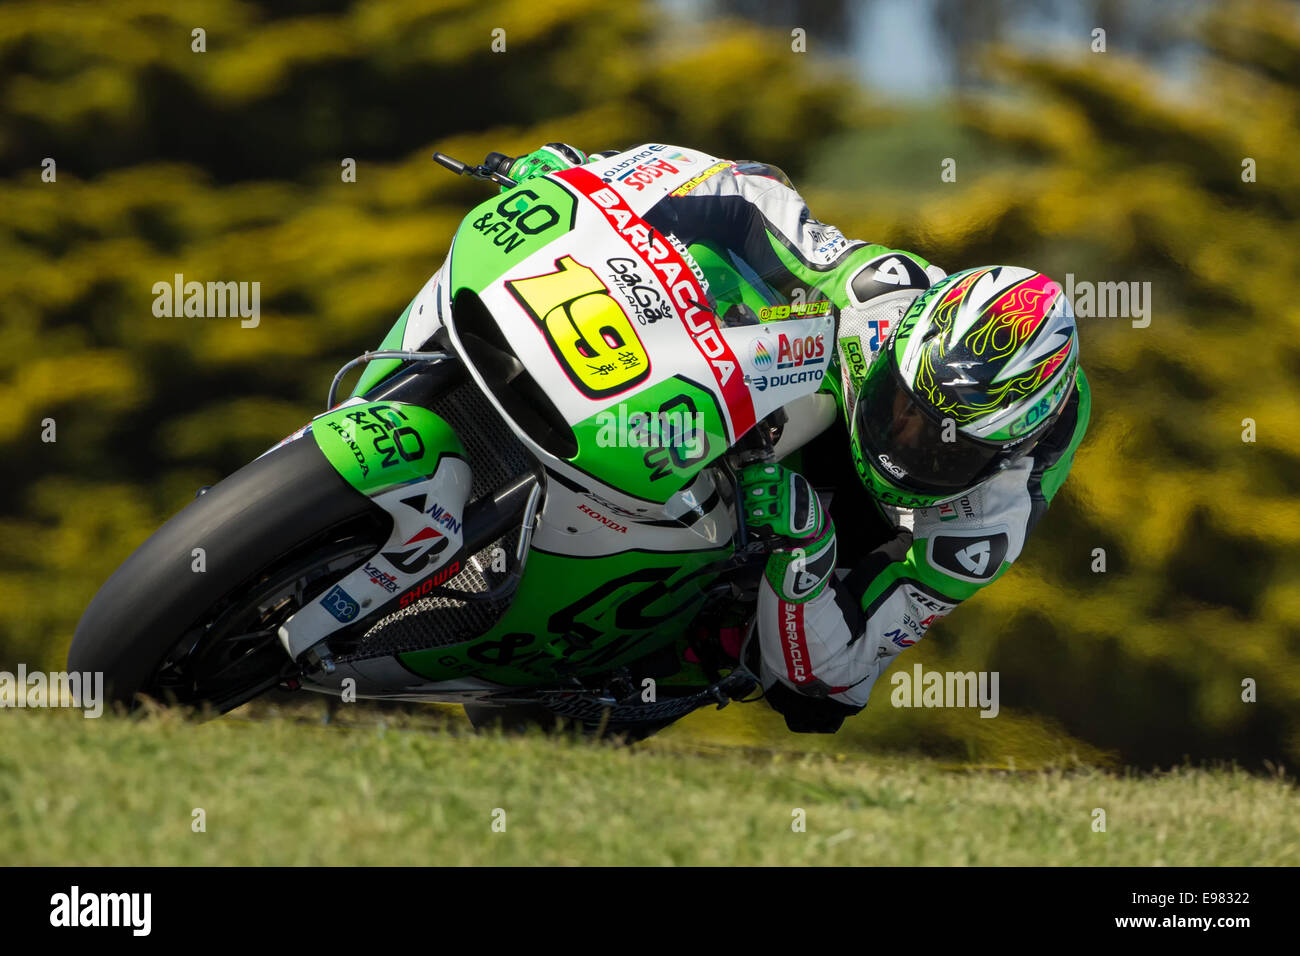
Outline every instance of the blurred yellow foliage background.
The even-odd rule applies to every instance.
[[[1266,2],[1224,5],[1196,28],[1213,65],[1178,91],[1136,59],[997,46],[981,51],[987,88],[923,108],[874,100],[821,58],[792,54],[788,35],[733,21],[672,25],[643,0],[611,4],[585,0],[342,0],[318,5],[196,0],[119,0],[111,4],[39,0],[0,5],[0,450],[0,664],[60,665],[79,613],[113,568],[201,486],[231,472],[321,409],[331,375],[344,360],[373,345],[440,262],[461,216],[485,193],[428,160],[434,148],[468,160],[560,139],[593,150],[659,140],[777,164],[790,172],[817,215],[853,236],[914,250],[949,270],[996,262],[1029,265],[1062,280],[1151,282],[1150,327],[1119,318],[1080,318],[1084,362],[1094,385],[1093,423],[1069,481],[1013,571],[941,624],[903,662],[1000,671],[1005,719],[981,722],[975,713],[892,710],[886,683],[836,745],[926,750],[985,760],[1066,753],[1143,764],[1192,759],[1300,759],[1300,314],[1294,291],[1300,272],[1300,32],[1294,4]],[[179,272],[188,279],[261,282],[262,321],[154,317],[152,285]],[[785,733],[769,718],[728,715],[743,735]],[[957,182],[940,182],[942,158],[956,159]],[[1258,703],[1241,702],[1244,678],[1258,682]],[[506,28],[506,52],[491,51],[492,30]],[[357,161],[355,183],[339,176],[345,158]],[[45,418],[55,419],[57,442],[41,441]],[[206,30],[206,53],[192,50],[194,28]],[[1243,159],[1255,161],[1256,181],[1242,181]],[[42,181],[45,158],[56,161],[56,181]],[[1095,548],[1105,549],[1106,572],[1093,572]],[[1255,421],[1257,441],[1242,441],[1245,418]]]

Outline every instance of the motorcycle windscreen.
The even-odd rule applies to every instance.
[[[720,325],[724,327],[736,327],[832,314],[829,298],[814,292],[811,296],[789,297],[780,292],[780,283],[789,281],[788,276],[776,263],[769,263],[761,272],[741,249],[729,248],[714,242],[700,241],[686,247],[701,268],[707,281],[710,300]]]

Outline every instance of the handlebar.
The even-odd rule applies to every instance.
[[[441,152],[433,152],[433,159],[441,165],[458,175],[467,175],[473,178],[492,182],[506,188],[512,188],[518,184],[506,175],[515,160],[500,153],[495,152],[489,153],[482,164],[471,166]]]

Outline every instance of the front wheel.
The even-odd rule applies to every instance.
[[[223,714],[298,673],[298,667],[285,654],[276,630],[287,618],[372,554],[385,540],[390,519],[343,480],[308,437],[288,443],[239,470],[180,511],[140,546],[100,589],[77,626],[69,653],[68,670],[103,673],[108,698],[134,707],[141,696]]]

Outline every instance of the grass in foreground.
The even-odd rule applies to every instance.
[[[1300,816],[1294,782],[1231,771],[1186,770],[1150,776],[1117,775],[1091,769],[1018,773],[955,771],[923,758],[794,754],[666,741],[626,748],[542,738],[477,737],[447,726],[323,726],[287,719],[194,724],[166,712],[143,720],[85,720],[73,713],[0,711],[0,865],[177,864],[517,864],[976,864],[1203,865],[1300,864]],[[1096,807],[1106,811],[1106,833],[1091,829]],[[195,809],[205,811],[206,832],[192,832]],[[493,832],[494,810],[505,810],[505,832]],[[806,832],[791,831],[799,809],[806,813]]]

